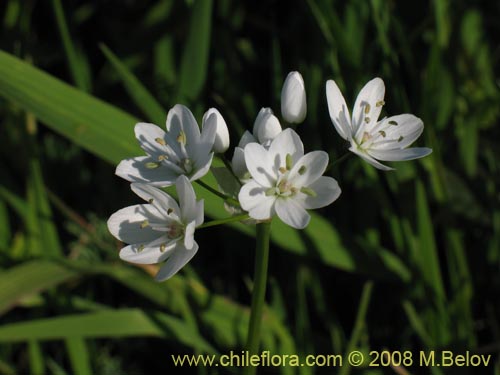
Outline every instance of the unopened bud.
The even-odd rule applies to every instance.
[[[303,78],[299,72],[293,71],[295,72],[290,72],[284,82],[281,94],[281,109],[283,118],[290,123],[301,123],[305,119],[307,111],[306,96],[305,88]]]

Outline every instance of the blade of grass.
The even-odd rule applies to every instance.
[[[136,105],[140,108],[150,121],[156,124],[164,124],[166,117],[166,112],[154,97],[141,83],[133,74],[106,45],[100,43],[100,49],[111,64],[120,78],[127,92]]]
[[[77,375],[91,375],[93,374],[90,363],[90,358],[88,350],[85,341],[82,337],[74,336],[76,337],[70,337],[65,340],[66,349],[67,349],[71,365],[72,370],[72,374]]]
[[[40,345],[38,341],[30,338],[28,342],[29,365],[30,369],[30,374],[35,375],[44,375],[45,373],[44,359]]]

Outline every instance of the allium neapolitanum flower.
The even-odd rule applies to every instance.
[[[253,179],[243,185],[239,193],[238,198],[242,208],[248,212],[250,217],[257,220],[266,220],[277,214],[282,221],[291,226],[298,229],[304,228],[309,224],[310,216],[306,210],[327,206],[337,199],[341,192],[336,180],[330,177],[322,176],[328,164],[328,154],[323,151],[314,151],[304,155],[303,145],[301,139],[293,129],[286,129],[275,137],[268,149],[257,143],[249,143],[244,150],[246,164]]]
[[[189,109],[182,105],[176,105],[168,112],[166,124],[166,132],[156,125],[145,123],[138,123],[135,127],[135,135],[142,149],[146,152],[147,156],[143,156],[126,159],[120,162],[116,169],[116,174],[129,181],[134,182],[146,183],[160,187],[173,185],[179,175],[185,175],[192,181],[199,179],[205,175],[209,170],[212,160],[218,120],[217,116],[214,112],[206,118],[201,132],[193,115]]]
[[[232,160],[232,167],[235,175],[243,181],[249,180],[248,170],[246,166],[245,159],[243,151],[246,145],[253,142],[257,142],[267,149],[275,137],[283,131],[279,121],[270,108],[262,108],[259,112],[255,120],[252,133],[245,131],[237,147],[235,148]]]
[[[377,168],[383,170],[389,170],[393,169],[377,161],[400,161],[417,159],[429,154],[433,151],[428,148],[408,148],[422,133],[424,126],[420,118],[410,114],[403,114],[382,119],[378,121],[384,103],[385,86],[381,78],[374,78],[363,87],[356,99],[351,119],[344,97],[335,82],[329,79],[326,84],[326,93],[330,117],[337,131],[341,137],[350,142],[349,150],[358,155]]]
[[[307,111],[305,87],[303,79],[299,72],[294,71],[289,73],[284,83],[281,94],[281,110],[283,118],[290,123],[301,123],[305,119]]]
[[[167,260],[155,277],[157,281],[163,281],[175,275],[198,251],[198,245],[194,240],[195,228],[203,223],[204,204],[203,200],[197,201],[193,188],[186,176],[180,176],[176,182],[176,187],[179,198],[179,204],[169,195],[161,190],[150,185],[132,182],[131,187],[134,192],[149,203],[136,205],[124,208],[114,213],[109,219],[107,223],[109,230],[115,237],[129,245],[121,249],[119,256],[122,259],[132,263],[143,264],[156,264]]]

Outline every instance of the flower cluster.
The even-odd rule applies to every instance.
[[[141,264],[164,263],[155,278],[160,281],[172,277],[197,253],[198,245],[194,239],[194,230],[204,224],[204,200],[197,201],[192,183],[196,181],[226,199],[224,203],[233,202],[233,212],[246,213],[253,223],[271,220],[274,215],[293,228],[304,229],[311,220],[307,210],[328,206],[340,196],[341,190],[336,180],[324,174],[329,164],[328,154],[323,151],[304,152],[304,146],[297,132],[291,128],[284,129],[278,118],[270,108],[262,108],[255,119],[252,132],[246,131],[235,149],[230,163],[223,155],[229,148],[229,133],[227,124],[217,109],[211,108],[203,115],[201,129],[191,111],[183,105],[176,105],[168,112],[165,131],[154,124],[138,123],[135,127],[135,135],[146,155],[123,160],[116,168],[117,175],[131,182],[131,189],[148,203],[122,208],[108,219],[108,228],[115,237],[129,245],[121,249],[120,257],[129,262]],[[330,79],[326,84],[326,95],[330,117],[336,130],[349,144],[349,150],[377,168],[384,170],[393,169],[379,162],[416,159],[427,155],[432,151],[427,148],[408,148],[423,132],[423,122],[409,113],[378,120],[384,104],[385,87],[381,78],[375,78],[365,85],[356,99],[351,117],[344,98],[335,82]],[[303,77],[297,72],[291,72],[284,82],[281,95],[281,113],[284,123],[298,124],[304,121],[307,113],[306,95]],[[219,192],[199,181],[210,171],[214,155],[226,161],[225,173],[218,173],[220,167],[211,169],[219,183]],[[176,186],[178,201],[160,188]],[[223,189],[224,185],[230,185],[232,189]],[[224,183],[224,179],[231,179],[229,184]]]

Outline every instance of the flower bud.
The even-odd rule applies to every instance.
[[[307,109],[305,88],[303,78],[299,72],[294,71],[289,73],[283,85],[281,96],[281,110],[283,118],[290,123],[301,123],[305,118]]]
[[[213,149],[215,153],[224,153],[229,147],[230,140],[228,128],[226,123],[224,119],[218,110],[214,108],[210,108],[204,115],[202,121],[202,128],[208,120],[213,121],[212,117],[215,116],[216,126],[216,135],[214,144]]]

